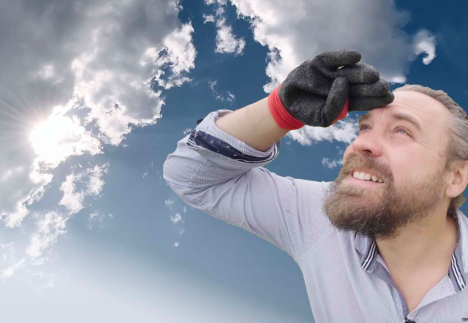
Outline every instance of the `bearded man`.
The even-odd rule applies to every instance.
[[[350,49],[323,53],[297,67],[268,97],[236,111],[217,110],[200,120],[193,132],[178,142],[176,151],[168,156],[163,168],[164,180],[186,203],[226,222],[240,227],[272,243],[286,252],[297,262],[303,274],[314,318],[319,322],[460,322],[468,320],[468,219],[459,209],[464,201],[463,193],[468,182],[468,119],[466,113],[444,92],[417,85],[406,85],[391,92],[388,84],[371,65],[360,63],[361,54]],[[348,111],[369,111],[359,118],[359,134],[347,148],[343,157],[343,166],[337,178],[331,182],[320,182],[280,176],[263,167],[278,156],[281,138],[291,131],[307,126],[327,128],[347,116]]]

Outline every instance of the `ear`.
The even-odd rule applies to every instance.
[[[452,179],[447,187],[445,192],[447,197],[453,198],[461,194],[465,189],[467,185],[468,181],[468,161],[464,160],[457,164],[457,165],[452,172]]]

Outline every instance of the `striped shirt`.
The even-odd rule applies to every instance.
[[[280,140],[264,152],[255,149],[220,129],[213,122],[232,110],[221,109],[210,113],[204,119],[198,120],[196,128],[177,143],[177,149],[167,157],[163,167],[163,177],[172,190],[187,204],[217,218],[248,231],[273,244],[284,251],[294,259],[302,271],[312,311],[316,322],[360,323],[390,322],[444,323],[468,321],[468,218],[458,209],[457,216],[458,241],[446,276],[426,294],[419,305],[409,313],[405,299],[394,283],[373,239],[351,232],[346,232],[335,228],[321,209],[327,187],[333,182],[320,182],[280,176],[263,167],[279,156]]]

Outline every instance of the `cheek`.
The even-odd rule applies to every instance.
[[[428,160],[421,158],[421,155],[410,152],[404,154],[400,154],[391,160],[391,169],[395,186],[400,185],[406,183],[410,183],[417,182],[424,178],[429,173],[429,169],[433,169],[431,165],[428,165]]]

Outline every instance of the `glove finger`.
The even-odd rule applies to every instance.
[[[378,97],[386,95],[390,88],[389,84],[386,80],[381,78],[377,82],[369,84],[358,84],[350,85],[350,96],[357,97]]]
[[[343,49],[345,50],[331,51],[325,52],[318,55],[313,60],[316,64],[323,65],[329,68],[337,68],[343,66],[355,64],[360,61],[361,55],[358,51],[354,50],[349,50]]]
[[[349,84],[346,78],[339,77],[334,80],[330,92],[327,98],[326,106],[321,112],[321,118],[324,125],[328,126],[335,123],[342,112],[349,97]]]
[[[369,97],[365,98],[361,97],[349,97],[349,111],[368,111],[377,108],[383,107],[391,103],[394,99],[394,95],[392,92],[388,92],[385,96],[377,97]]]
[[[334,72],[337,78],[339,76],[346,77],[350,84],[374,83],[379,80],[380,76],[379,72],[372,66],[368,64],[364,63],[357,63],[350,66],[346,66]]]

